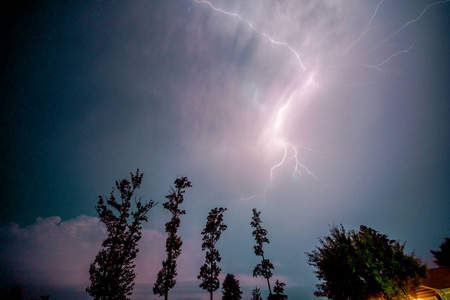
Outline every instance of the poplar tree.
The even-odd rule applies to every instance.
[[[226,230],[227,226],[223,222],[223,213],[228,209],[224,208],[217,208],[217,207],[211,210],[207,218],[207,222],[205,227],[201,233],[203,236],[202,251],[206,250],[205,263],[200,269],[200,273],[197,278],[203,281],[198,285],[210,293],[210,299],[213,300],[213,292],[217,290],[220,287],[219,276],[221,269],[218,264],[221,260],[219,252],[216,248],[216,244],[220,238],[222,232]]]
[[[183,243],[177,233],[180,226],[180,216],[186,213],[185,210],[180,210],[179,206],[184,200],[185,189],[191,187],[191,183],[187,180],[187,177],[176,178],[174,183],[175,189],[171,187],[170,190],[170,194],[166,196],[167,202],[163,203],[163,207],[169,211],[172,215],[171,220],[165,224],[165,231],[168,235],[166,242],[167,259],[162,262],[162,268],[157,275],[157,279],[154,285],[153,292],[155,295],[164,296],[165,300],[168,300],[168,291],[175,286],[176,282],[175,278],[177,275],[177,259],[181,253],[181,247]]]
[[[99,215],[100,221],[104,223],[108,232],[108,237],[102,242],[102,248],[96,256],[89,269],[91,285],[85,289],[95,300],[99,299],[126,300],[130,299],[134,285],[135,274],[135,270],[134,260],[139,250],[137,246],[141,236],[141,223],[148,220],[146,214],[155,204],[152,200],[144,204],[134,196],[136,189],[140,188],[143,176],[137,169],[136,174],[131,173],[131,182],[126,179],[120,181],[116,181],[115,186],[107,199],[99,195],[98,205],[95,208]],[[130,212],[132,197],[134,198],[136,211]],[[120,195],[120,199],[116,199],[114,192],[119,191]]]
[[[272,294],[269,278],[270,279],[273,274],[271,270],[275,268],[274,267],[270,260],[265,258],[264,254],[263,245],[265,243],[270,243],[267,237],[267,230],[261,227],[262,222],[260,218],[261,212],[253,208],[253,213],[252,222],[250,223],[252,228],[254,228],[252,234],[255,238],[256,244],[254,247],[254,252],[256,256],[261,256],[261,263],[257,264],[253,271],[253,276],[255,277],[262,276],[266,278],[269,290],[269,298]]]

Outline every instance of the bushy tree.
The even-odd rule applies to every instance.
[[[226,230],[227,226],[223,222],[223,213],[228,209],[224,208],[218,208],[216,207],[209,212],[206,225],[201,234],[203,235],[202,251],[206,250],[205,263],[200,269],[200,273],[197,278],[202,281],[199,286],[210,293],[210,299],[213,300],[213,292],[217,290],[220,287],[219,276],[221,269],[218,264],[221,260],[220,254],[216,248],[216,244],[220,238],[222,232]]]
[[[252,295],[252,296],[251,300],[263,300],[262,296],[261,295],[260,290],[256,285],[254,290],[253,288]]]
[[[359,231],[352,230],[347,231],[340,225],[331,227],[331,234],[319,240],[321,245],[310,253],[306,253],[308,257],[308,263],[317,268],[315,272],[318,279],[324,282],[317,285],[317,290],[313,293],[319,297],[326,297],[337,300],[352,299],[368,299],[372,297],[380,297],[388,299],[406,292],[408,288],[414,287],[419,283],[418,279],[426,277],[427,267],[421,263],[420,259],[416,258],[413,253],[409,255],[404,253],[404,244],[391,240],[385,235],[365,226],[361,226]]]
[[[99,215],[100,221],[105,224],[108,232],[108,237],[102,242],[102,248],[96,256],[89,269],[91,285],[85,289],[94,299],[114,299],[121,300],[130,299],[134,285],[135,271],[134,273],[135,266],[133,262],[139,250],[137,246],[141,236],[141,223],[148,220],[146,214],[155,204],[152,200],[143,205],[134,195],[135,191],[140,187],[143,176],[137,169],[136,174],[131,174],[131,182],[126,179],[120,181],[116,181],[115,185],[108,199],[99,196],[98,205],[95,207]],[[135,211],[130,212],[133,197],[135,204]],[[119,201],[114,195],[116,189],[121,195]]]
[[[430,252],[432,253],[435,258],[435,259],[434,263],[441,267],[450,267],[450,238],[445,238],[445,240],[440,246],[440,250],[436,251],[431,250]]]
[[[186,214],[185,210],[180,210],[179,206],[184,200],[185,189],[191,187],[191,183],[187,180],[187,177],[176,178],[174,184],[176,189],[170,188],[170,194],[165,197],[169,200],[163,204],[163,207],[169,211],[172,215],[171,220],[165,224],[165,230],[168,235],[166,242],[167,259],[162,262],[162,268],[159,272],[153,289],[153,293],[163,297],[167,300],[169,290],[175,286],[176,282],[175,278],[177,274],[177,264],[176,260],[181,253],[181,249],[182,243],[181,239],[177,234],[180,224],[180,215]]]
[[[223,295],[222,300],[238,300],[242,299],[242,292],[240,288],[239,280],[237,280],[233,274],[227,274],[222,285],[222,291]]]
[[[263,245],[265,243],[270,243],[267,237],[267,230],[261,227],[262,222],[260,218],[261,212],[253,208],[252,212],[253,212],[251,227],[254,228],[252,235],[254,236],[256,244],[254,247],[254,252],[256,256],[261,256],[261,263],[257,264],[253,271],[253,277],[262,276],[267,280],[269,291],[269,297],[272,293],[270,283],[270,279],[273,274],[271,270],[275,268],[274,267],[270,260],[265,258],[264,254]]]

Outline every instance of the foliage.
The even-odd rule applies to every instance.
[[[191,187],[191,183],[187,180],[187,177],[176,178],[175,183],[175,191],[171,186],[170,194],[165,197],[169,200],[163,204],[163,207],[169,211],[172,215],[171,220],[165,224],[165,230],[168,235],[166,242],[167,259],[162,262],[162,268],[159,272],[152,292],[160,296],[164,296],[166,300],[168,299],[168,291],[175,286],[176,282],[175,278],[177,274],[177,265],[176,261],[181,252],[182,240],[177,234],[180,224],[180,215],[186,214],[185,210],[180,210],[179,206],[184,200],[185,189]]]
[[[347,231],[341,226],[332,226],[330,235],[318,240],[321,245],[307,255],[309,264],[318,268],[315,272],[318,279],[324,282],[317,285],[317,290],[313,293],[319,297],[327,297],[331,299],[367,299],[374,297],[390,298],[406,292],[409,287],[414,287],[419,283],[418,279],[426,277],[427,267],[421,263],[420,259],[414,257],[414,253],[408,255],[404,253],[404,246],[397,241],[389,240],[387,236],[383,235],[372,229],[364,226],[360,226],[360,231]]]
[[[239,280],[237,280],[233,274],[227,274],[222,285],[222,289],[223,295],[222,300],[238,300],[242,299],[242,292],[240,288]]]
[[[432,253],[435,258],[435,264],[436,264],[441,267],[450,267],[450,238],[445,238],[445,241],[439,246],[440,250],[439,251],[435,251],[431,250],[430,252]]]
[[[271,300],[283,300],[288,299],[288,296],[284,294],[284,288],[285,284],[281,282],[280,283],[277,279],[273,290],[275,294],[269,295],[268,299]]]
[[[254,290],[253,288],[252,294],[252,298],[249,300],[263,300],[263,299],[261,295],[260,290],[256,285]]]
[[[217,242],[220,238],[221,234],[228,227],[223,222],[223,213],[228,209],[224,208],[218,208],[216,207],[209,212],[206,225],[201,234],[203,235],[202,251],[206,250],[205,263],[200,269],[200,274],[198,275],[198,279],[202,280],[200,287],[206,290],[210,293],[210,299],[213,299],[213,292],[217,290],[220,287],[219,276],[221,269],[218,264],[221,260],[220,254],[215,247]]]
[[[252,235],[254,236],[256,244],[254,247],[254,252],[256,256],[261,256],[261,263],[257,264],[253,271],[253,277],[262,276],[266,278],[269,289],[269,295],[272,295],[272,293],[269,279],[271,278],[273,274],[271,270],[275,268],[274,267],[270,260],[264,257],[263,244],[266,243],[270,243],[267,237],[267,230],[261,227],[262,222],[260,218],[261,211],[260,213],[254,207],[252,211],[253,213],[252,222],[250,223],[252,228],[254,228]]]
[[[137,244],[141,237],[141,223],[148,220],[146,214],[155,204],[153,201],[143,204],[134,197],[136,210],[130,213],[132,199],[136,190],[140,187],[143,176],[137,169],[136,174],[131,174],[131,182],[126,179],[119,181],[117,180],[108,200],[99,195],[98,205],[95,207],[99,215],[100,221],[105,224],[108,232],[108,237],[102,242],[102,248],[97,255],[89,270],[91,285],[85,289],[95,299],[130,299],[133,290],[135,274],[134,270],[135,266],[133,262],[139,250]],[[120,200],[117,200],[114,193],[117,188],[120,194]],[[116,211],[118,215],[115,214],[112,209]]]

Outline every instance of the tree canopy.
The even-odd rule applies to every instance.
[[[223,282],[222,287],[222,294],[223,292],[222,300],[238,300],[242,299],[242,292],[240,288],[240,285],[239,280],[237,280],[233,274],[227,274]]]
[[[431,250],[430,252],[432,253],[435,258],[435,262],[438,266],[443,267],[450,267],[450,238],[445,238],[445,241],[439,246],[440,250],[436,251]]]
[[[397,241],[388,239],[386,235],[381,234],[374,230],[365,226],[361,226],[359,231],[351,230],[347,231],[341,226],[332,226],[330,235],[318,240],[322,244],[310,253],[306,253],[308,257],[308,263],[316,268],[316,277],[323,282],[317,285],[317,290],[313,293],[319,297],[325,297],[336,300],[353,299],[367,299],[374,297],[390,298],[402,294],[406,294],[408,289],[417,285],[420,278],[425,278],[427,269],[413,253],[408,255],[404,253],[405,244],[401,244]]]
[[[143,204],[134,197],[134,193],[141,185],[143,174],[140,174],[138,169],[135,174],[131,173],[131,182],[126,179],[116,182],[109,198],[105,200],[102,196],[99,196],[98,205],[95,207],[99,215],[100,221],[105,224],[108,232],[108,237],[102,242],[102,248],[96,256],[89,269],[91,285],[85,289],[94,299],[114,299],[121,300],[130,299],[133,290],[135,274],[134,270],[135,266],[133,262],[139,250],[137,244],[141,237],[141,223],[148,220],[146,214],[155,204],[153,201]],[[135,211],[130,212],[133,196],[135,201]],[[120,194],[120,200],[116,199],[114,194],[117,189]]]

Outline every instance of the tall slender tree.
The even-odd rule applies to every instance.
[[[146,214],[155,204],[152,200],[143,205],[134,195],[135,191],[140,187],[143,176],[137,169],[136,174],[131,173],[131,182],[126,179],[117,181],[108,199],[99,196],[98,205],[95,207],[99,215],[100,221],[105,224],[108,232],[108,237],[102,242],[102,248],[97,255],[89,270],[91,285],[85,289],[95,300],[100,300],[108,299],[119,300],[130,299],[133,290],[135,274],[134,270],[135,266],[133,262],[139,250],[137,246],[141,236],[141,223],[148,220]],[[132,197],[135,201],[135,211],[130,212]],[[120,192],[120,200],[117,200],[113,193],[117,190]]]
[[[216,207],[209,212],[206,225],[201,234],[203,235],[202,251],[206,250],[205,263],[200,269],[200,273],[197,278],[203,281],[198,285],[210,293],[210,299],[213,300],[213,292],[217,290],[220,287],[219,276],[221,269],[218,264],[221,260],[219,252],[216,248],[216,244],[220,238],[222,232],[226,230],[227,226],[223,222],[223,213],[228,209],[224,208],[218,208]]]
[[[257,264],[253,271],[253,276],[255,277],[262,276],[266,278],[269,290],[269,297],[272,293],[270,283],[270,279],[273,274],[271,270],[275,268],[274,267],[270,260],[265,258],[264,254],[263,245],[265,243],[270,243],[267,237],[267,230],[261,227],[262,222],[260,218],[261,212],[253,208],[253,213],[252,222],[250,223],[252,228],[254,228],[252,234],[255,238],[256,244],[254,247],[254,252],[256,256],[261,256],[261,263]]]
[[[162,268],[159,272],[153,289],[153,293],[160,296],[164,296],[165,300],[168,300],[168,291],[175,286],[176,282],[175,278],[177,275],[177,259],[181,252],[182,241],[181,240],[177,233],[180,226],[180,215],[186,214],[185,210],[180,210],[179,206],[184,200],[185,189],[191,186],[191,182],[187,181],[187,177],[176,178],[174,184],[176,188],[170,187],[170,194],[166,196],[167,202],[163,203],[163,207],[169,211],[172,215],[171,220],[165,224],[165,230],[168,235],[166,242],[167,259],[162,262]]]

